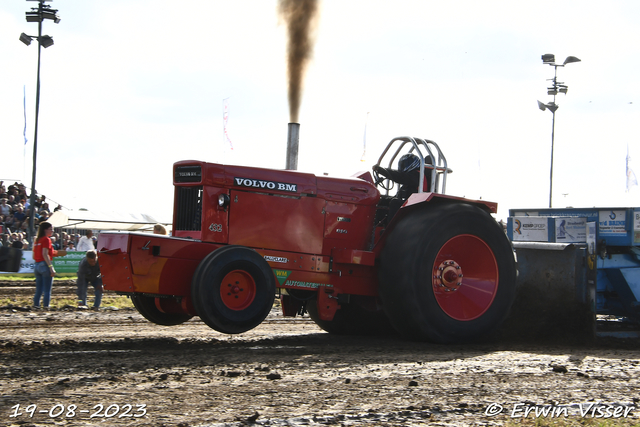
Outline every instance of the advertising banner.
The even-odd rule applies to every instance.
[[[555,241],[558,243],[586,243],[587,237],[587,218],[583,217],[562,217],[558,218],[555,218]]]
[[[624,235],[627,233],[626,226],[626,210],[601,210],[599,213],[599,236],[615,236]]]
[[[548,229],[549,218],[545,217],[538,217],[522,216],[522,217],[513,217],[513,241],[540,242],[549,242],[549,227]]]
[[[63,257],[57,257],[53,258],[53,264],[57,273],[76,273],[80,262],[87,252],[67,252],[67,255]],[[35,261],[33,259],[33,251],[22,251],[22,259],[18,273],[29,273],[33,274],[34,272]],[[6,272],[0,272],[0,274],[13,274]]]

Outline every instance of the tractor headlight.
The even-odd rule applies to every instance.
[[[219,207],[224,208],[228,206],[230,201],[230,199],[228,195],[226,194],[220,194],[218,198],[218,203]]]

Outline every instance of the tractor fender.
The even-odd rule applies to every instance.
[[[467,198],[429,192],[423,193],[415,193],[410,196],[390,222],[382,236],[372,249],[377,259],[386,242],[386,238],[392,233],[395,227],[405,216],[410,215],[417,210],[428,209],[437,209],[441,206],[455,204],[467,204],[476,206],[488,213],[497,213],[498,203],[481,200],[465,199]]]
[[[490,202],[482,200],[475,200],[459,197],[437,193],[413,193],[402,206],[403,209],[420,204],[427,203],[451,203],[460,202],[477,206],[489,213],[497,213],[497,208],[498,204],[494,202]]]

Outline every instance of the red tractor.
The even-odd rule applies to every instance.
[[[516,272],[513,250],[501,226],[491,216],[498,204],[444,195],[447,174],[451,172],[440,148],[433,141],[400,136],[389,143],[371,174],[367,171],[350,178],[337,178],[292,171],[215,164],[198,161],[181,161],[173,164],[175,194],[172,237],[145,233],[101,232],[98,243],[100,264],[105,289],[130,296],[137,310],[149,321],[162,325],[177,325],[197,315],[210,327],[225,334],[243,333],[259,325],[272,309],[275,296],[279,296],[284,317],[308,314],[322,329],[335,334],[364,334],[395,330],[408,338],[441,342],[462,342],[476,339],[494,330],[507,315],[515,294]],[[413,158],[413,185],[390,167],[406,161]],[[390,177],[403,183],[395,195],[390,195],[397,184]],[[379,166],[388,160],[388,169]]]

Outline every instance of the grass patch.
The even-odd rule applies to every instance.
[[[25,273],[21,274],[0,274],[0,281],[5,282],[24,282],[35,281],[35,275],[32,273]],[[77,273],[59,273],[54,277],[54,281],[61,280],[69,280],[77,278]]]
[[[102,298],[101,307],[112,307],[120,309],[130,308],[134,307],[129,297],[110,293],[105,293]],[[33,296],[24,297],[4,298],[0,298],[0,307],[12,306],[27,307],[33,305]],[[60,309],[66,306],[77,307],[77,301],[75,298],[61,297],[55,297],[55,288],[50,303],[50,307],[56,309]],[[87,301],[89,306],[91,306],[93,302],[93,297],[90,289]]]

